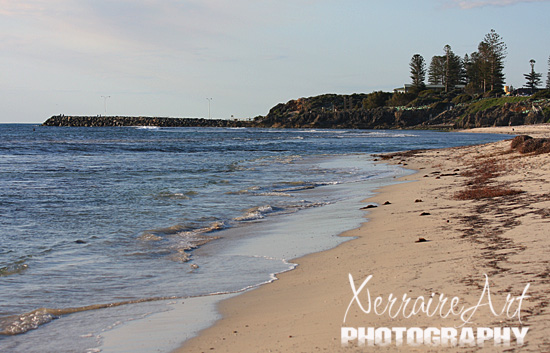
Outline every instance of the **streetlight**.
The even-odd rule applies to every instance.
[[[206,98],[208,101],[208,119],[212,118],[211,117],[211,115],[210,106],[212,98]]]
[[[111,97],[112,96],[101,96],[104,100],[104,110],[106,116],[106,105],[107,99]]]

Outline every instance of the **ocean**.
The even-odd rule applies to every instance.
[[[381,186],[394,182],[396,178],[412,172],[403,168],[374,162],[373,153],[477,144],[502,140],[506,136],[430,131],[396,131],[234,128],[155,128],[135,127],[87,128],[47,127],[29,124],[0,124],[0,352],[101,352],[130,351],[124,343],[105,343],[114,331],[158,314],[173,310],[174,305],[192,306],[201,301],[189,299],[206,298],[212,302],[274,280],[275,274],[294,269],[293,258],[331,248],[346,240],[336,235],[359,226],[365,220],[361,202]],[[168,352],[179,345],[178,337],[189,337],[216,318],[215,309],[194,307],[196,314],[174,330],[174,338],[154,351]],[[201,324],[192,320],[202,316],[206,318]]]

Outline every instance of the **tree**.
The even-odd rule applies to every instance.
[[[496,32],[493,28],[490,33],[486,34],[483,41],[479,44],[478,49],[480,56],[480,66],[482,74],[483,86],[484,93],[487,89],[494,90],[502,90],[504,84],[505,76],[503,72],[504,68],[504,63],[507,53],[507,47],[500,36]]]
[[[426,66],[424,58],[419,54],[414,54],[411,60],[409,65],[411,74],[410,79],[411,77],[413,87],[419,91],[425,89],[425,84]]]
[[[524,86],[533,90],[537,89],[537,88],[542,82],[541,77],[542,79],[542,74],[540,73],[536,73],[534,69],[535,61],[536,60],[532,59],[530,61],[531,68],[531,72],[527,74],[524,74],[524,76],[527,81],[526,85]]]
[[[446,92],[453,90],[455,86],[463,82],[464,78],[463,79],[464,66],[461,58],[454,53],[449,45],[444,46],[444,55],[440,56],[433,56],[430,65],[428,75],[429,82],[433,85],[444,85]]]
[[[546,85],[546,89],[549,89],[550,91],[550,57],[549,55],[548,62],[548,69]]]
[[[449,45],[444,46],[445,57],[445,63],[444,67],[445,71],[444,79],[445,91],[448,92],[454,89],[456,85],[460,84],[463,80],[462,76],[463,70],[463,64],[461,58],[454,53]]]
[[[446,59],[442,56],[433,56],[429,67],[428,74],[428,80],[431,85],[443,85],[445,80],[445,63]]]

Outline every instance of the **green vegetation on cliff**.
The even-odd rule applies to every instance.
[[[483,95],[471,96],[461,91],[439,92],[425,90],[417,93],[401,93],[375,92],[368,94],[341,95],[329,94],[306,98],[302,98],[277,105],[270,110],[267,116],[256,117],[251,125],[263,127],[300,128],[347,128],[370,129],[423,128],[427,129],[456,128],[469,128],[487,126],[510,126],[547,122],[550,118],[550,91],[541,91],[532,97],[494,97],[494,91]]]

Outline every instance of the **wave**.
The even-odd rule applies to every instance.
[[[150,230],[143,233],[137,238],[141,245],[148,250],[145,252],[138,252],[130,254],[130,256],[161,256],[166,258],[171,261],[184,263],[190,261],[191,257],[190,251],[220,238],[210,234],[228,227],[224,221],[216,221],[205,227],[193,229],[187,228],[181,225],[177,225],[170,227]]]
[[[282,192],[286,193],[289,192],[293,192],[307,190],[314,189],[316,186],[316,184],[303,184],[298,186],[292,187],[275,189],[274,191],[277,192]]]
[[[335,136],[338,138],[362,137],[367,138],[373,138],[371,137],[380,138],[391,138],[414,137],[418,137],[418,135],[409,133],[383,132],[385,131],[366,131],[364,132],[347,132],[343,134]]]
[[[136,126],[135,129],[146,130],[158,130],[161,128],[157,126]]]
[[[265,206],[256,207],[246,210],[244,214],[233,219],[236,221],[252,221],[261,219],[265,218],[267,214],[275,212],[279,208],[273,208],[273,207],[269,205],[265,205]]]
[[[185,193],[175,192],[164,191],[159,193],[156,197],[156,198],[161,199],[172,199],[185,200],[189,200],[191,195],[192,196],[197,194],[194,192],[189,192]]]
[[[292,197],[292,195],[288,193],[273,191],[269,192],[264,192],[256,194],[254,195],[261,196],[271,196],[280,197],[278,196],[287,197]]]
[[[24,333],[37,328],[42,325],[50,322],[58,318],[63,315],[86,311],[115,307],[123,305],[149,302],[172,299],[179,299],[176,297],[156,297],[154,298],[138,299],[112,303],[88,305],[89,306],[76,307],[60,309],[46,308],[41,308],[19,315],[8,316],[0,319],[0,335],[15,335]]]
[[[269,274],[269,279],[255,284],[249,285],[237,290],[231,291],[221,291],[192,296],[180,296],[154,297],[121,301],[117,302],[87,305],[87,306],[63,308],[40,308],[18,315],[12,315],[0,318],[0,335],[10,336],[22,334],[38,328],[42,325],[46,324],[61,317],[62,316],[82,312],[116,307],[125,305],[161,301],[202,297],[208,297],[212,296],[243,292],[277,280],[276,274],[287,272],[292,270],[298,266],[294,263],[290,263],[283,259],[271,258],[263,256],[251,256],[258,257],[274,260],[281,261],[289,267],[285,270]]]

